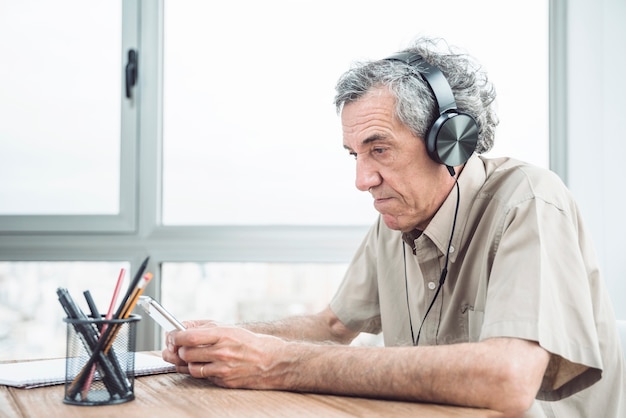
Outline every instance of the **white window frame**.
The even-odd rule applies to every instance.
[[[238,261],[299,263],[304,262],[349,262],[369,226],[162,226],[161,221],[162,132],[163,64],[163,0],[124,0],[123,37],[122,53],[131,48],[138,50],[139,76],[135,91],[139,100],[135,103],[123,100],[122,112],[120,215],[114,216],[0,216],[0,261],[129,261],[133,272],[148,254],[151,258],[149,268],[155,275],[146,293],[159,299],[161,279],[159,265],[163,262],[234,262]],[[550,8],[550,116],[551,166],[562,176],[566,175],[565,142],[565,81],[556,75],[565,70],[565,57],[557,52],[564,50],[565,38],[564,0],[552,0]],[[156,326],[141,325],[138,349],[153,349],[160,344],[160,333]]]

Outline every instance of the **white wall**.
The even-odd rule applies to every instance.
[[[567,2],[567,96],[567,135],[568,139],[567,174],[568,184],[578,201],[595,243],[603,275],[610,291],[617,317],[626,320],[626,267],[625,258],[626,220],[624,214],[626,207],[622,170],[626,153],[626,134],[623,128],[626,118],[626,6],[626,0],[572,0]]]

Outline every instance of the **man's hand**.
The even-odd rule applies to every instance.
[[[179,346],[174,345],[172,335],[179,331],[171,331],[166,334],[166,348],[162,352],[162,358],[167,361],[175,365],[178,372],[181,373],[189,374],[188,366],[187,362],[180,358],[178,355]],[[191,321],[184,321],[183,324],[186,329],[201,328],[208,328],[218,326],[217,322],[210,320],[193,320]]]
[[[285,344],[284,340],[272,336],[257,334],[239,327],[218,326],[214,323],[203,324],[197,327],[190,327],[184,331],[177,331],[169,333],[167,337],[167,349],[163,351],[163,359],[176,365],[179,372],[188,373],[195,377],[207,379],[219,386],[244,388],[267,389],[280,385],[279,380],[286,370],[286,362],[281,361],[279,353]]]

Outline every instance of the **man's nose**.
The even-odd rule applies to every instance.
[[[374,187],[378,186],[381,182],[382,179],[379,172],[370,164],[365,159],[361,159],[357,158],[356,169],[356,179],[355,184],[358,190],[363,191],[367,191]]]

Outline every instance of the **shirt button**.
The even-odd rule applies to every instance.
[[[432,282],[427,283],[429,284],[427,285],[430,290],[434,290],[436,288],[436,284],[435,283],[431,281]]]
[[[454,247],[451,245],[450,244],[449,252],[452,253],[455,251]]]

